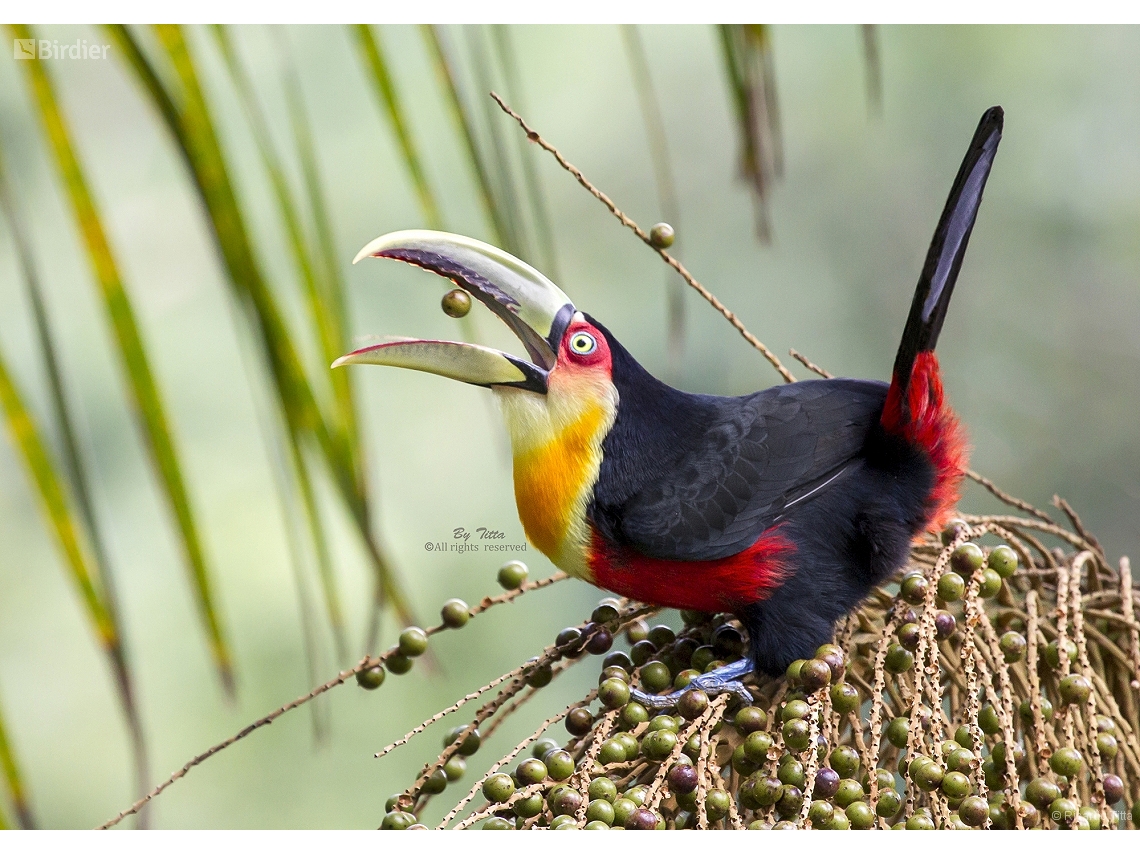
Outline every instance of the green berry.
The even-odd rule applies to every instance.
[[[1027,725],[1031,725],[1033,720],[1032,709],[1031,703],[1027,700],[1019,704],[1019,714],[1021,718]],[[1044,721],[1052,721],[1054,714],[1054,707],[1049,699],[1042,697],[1040,700],[1041,713]]]
[[[608,739],[602,743],[597,756],[599,762],[605,765],[623,762],[626,760],[626,754],[625,747],[618,739]]]
[[[793,817],[799,814],[803,803],[804,797],[801,790],[797,786],[785,784],[781,790],[781,794],[776,804],[776,811],[783,818]]]
[[[464,627],[470,618],[470,611],[467,603],[460,599],[454,598],[446,601],[441,609],[441,620],[444,626],[453,629]]]
[[[950,564],[955,571],[964,576],[968,576],[983,566],[984,556],[980,547],[973,543],[967,542],[957,547],[951,555]]]
[[[902,797],[893,789],[880,790],[875,810],[876,814],[880,817],[886,819],[895,816],[901,808],[903,803]]]
[[[441,793],[446,789],[448,782],[445,772],[441,769],[437,769],[424,783],[422,789],[423,792],[430,795],[437,795]]]
[[[939,579],[937,585],[937,591],[939,598],[945,602],[954,602],[959,600],[964,596],[965,590],[965,583],[961,575],[953,571],[946,571]]]
[[[556,781],[562,781],[571,777],[575,770],[575,763],[570,753],[561,748],[545,753],[543,760],[547,767],[549,776]]]
[[[601,822],[608,826],[614,822],[614,809],[612,804],[607,799],[601,798],[592,800],[588,805],[586,812],[586,818],[587,822]]]
[[[900,582],[900,595],[903,600],[913,605],[922,604],[925,600],[929,584],[923,573],[913,571],[906,574]]]
[[[413,666],[413,662],[412,658],[408,657],[394,649],[385,659],[385,664],[388,670],[394,674],[401,675],[408,673]]]
[[[674,244],[675,237],[675,232],[673,227],[669,224],[665,222],[661,222],[652,226],[649,234],[650,244],[657,249],[666,249]]]
[[[979,596],[985,599],[991,599],[999,594],[1002,586],[1002,577],[995,571],[988,568],[982,572],[982,579],[979,588]]]
[[[631,645],[647,640],[649,628],[647,623],[641,619],[634,619],[627,627],[625,631],[627,639]]]
[[[620,797],[613,802],[614,820],[613,824],[616,826],[625,827],[627,822],[633,814],[639,807],[635,802],[625,797]]]
[[[470,295],[464,290],[457,288],[449,291],[444,295],[441,301],[441,307],[444,313],[450,317],[458,319],[466,316],[469,312],[472,306],[472,300]]]
[[[972,793],[972,786],[968,777],[964,774],[960,772],[949,772],[942,779],[940,786],[941,790],[948,798],[955,799],[963,799]]]
[[[765,729],[767,725],[767,716],[764,710],[754,706],[747,706],[738,710],[733,720],[735,726],[741,733],[746,734]]]
[[[905,821],[905,830],[935,830],[935,826],[932,819],[924,814],[919,813],[912,816]]]
[[[918,756],[910,762],[908,769],[911,780],[923,791],[930,792],[938,788],[943,780],[944,774],[942,768],[933,760],[924,756]]]
[[[518,588],[524,584],[528,576],[528,569],[526,565],[519,561],[510,561],[503,565],[499,570],[497,576],[498,582],[500,586],[507,590],[513,590]]]
[[[727,815],[732,800],[726,791],[719,789],[713,789],[708,792],[705,802],[706,811],[710,821],[715,822]]]
[[[1050,779],[1043,777],[1034,778],[1027,786],[1025,793],[1025,799],[1039,810],[1046,811],[1051,803],[1060,798],[1062,794],[1058,785]]]
[[[443,768],[446,776],[449,782],[454,782],[460,780],[466,772],[466,761],[464,757],[457,755],[453,755],[445,764]]]
[[[385,677],[385,670],[383,666],[378,665],[363,671],[357,672],[356,677],[357,683],[363,688],[369,690],[374,690],[383,684]]]
[[[760,731],[754,731],[747,736],[742,744],[743,750],[748,759],[756,763],[764,763],[767,759],[768,753],[773,743],[772,739],[766,732]]]
[[[789,683],[794,685],[798,683],[799,680],[800,670],[806,660],[798,659],[788,665],[785,674],[786,679]]]
[[[1059,826],[1068,827],[1079,815],[1079,805],[1071,799],[1061,797],[1053,801],[1049,806],[1049,815],[1053,822]]]
[[[995,571],[1003,579],[1008,578],[1014,574],[1018,567],[1018,554],[1009,546],[1003,544],[993,549],[990,554],[986,565]]]
[[[635,701],[631,701],[622,707],[619,716],[621,723],[626,727],[631,729],[642,723],[649,721],[648,711],[643,705]]]
[[[516,788],[511,776],[505,773],[496,773],[488,778],[484,783],[482,789],[483,794],[489,801],[498,803],[507,801],[514,793]]]
[[[885,660],[886,669],[890,672],[896,674],[901,674],[910,671],[914,666],[914,654],[898,643],[891,643],[888,648]]]
[[[984,825],[990,814],[989,806],[985,799],[979,796],[972,795],[964,798],[958,808],[958,814],[962,822],[971,828],[978,828]]]
[[[421,655],[427,650],[428,638],[424,630],[419,627],[411,626],[403,630],[399,638],[398,646],[401,654],[408,657],[416,657]]]
[[[1002,728],[999,716],[992,705],[987,704],[981,708],[978,717],[978,724],[983,733],[990,735],[998,734]]]
[[[803,700],[795,699],[787,702],[781,710],[781,721],[785,723],[795,719],[805,719],[810,712],[810,706]]]
[[[814,828],[821,828],[830,823],[833,818],[835,812],[834,808],[829,802],[822,800],[816,800],[811,802],[808,814],[808,818]]]
[[[843,778],[854,778],[859,769],[860,759],[858,752],[851,746],[839,746],[831,751],[829,758],[830,767]]]
[[[544,807],[543,799],[541,793],[534,793],[513,803],[513,808],[516,815],[524,819],[526,819],[536,816],[541,813]]]
[[[841,808],[845,809],[851,804],[864,798],[865,794],[863,787],[857,780],[846,778],[840,781],[835,795],[833,799],[835,805]]]
[[[1103,760],[1110,760],[1114,759],[1118,752],[1118,742],[1115,736],[1110,733],[1099,733],[1096,738],[1096,744],[1100,755]]]
[[[957,748],[949,753],[946,760],[947,769],[952,772],[959,772],[968,774],[973,767],[973,764],[976,758],[971,750],[964,748]]]
[[[805,784],[806,778],[805,768],[802,763],[792,758],[780,765],[776,775],[783,784],[795,786],[802,789]],[[790,759],[792,755],[788,755]]]
[[[521,762],[516,771],[516,776],[522,786],[540,783],[546,779],[548,775],[548,770],[544,762],[532,757]]]
[[[1053,772],[1067,778],[1072,778],[1079,774],[1083,764],[1083,757],[1077,749],[1070,747],[1060,747],[1049,757],[1049,765]]]
[[[598,696],[603,705],[612,710],[621,708],[630,701],[630,690],[628,684],[615,678],[611,678],[604,681],[599,687]]]
[[[495,816],[489,819],[481,826],[481,830],[514,830],[515,825],[505,818]]]
[[[875,824],[875,815],[866,801],[857,801],[850,804],[845,810],[845,815],[850,824],[851,828],[859,830],[865,830],[873,828]]]
[[[476,753],[481,745],[481,735],[478,729],[472,729],[463,740],[457,751],[458,755],[470,756]],[[457,740],[463,732],[467,729],[468,725],[461,725],[454,728],[447,733],[443,741],[443,745],[445,748]]]
[[[1021,633],[1011,630],[1003,634],[999,641],[999,646],[1007,663],[1011,663],[1019,661],[1025,657],[1028,644],[1026,639]]]
[[[408,812],[396,810],[386,813],[382,821],[381,830],[405,830],[417,821],[415,815]]]
[[[810,728],[808,722],[803,719],[793,719],[784,723],[782,727],[782,734],[786,745],[793,751],[804,751],[810,743]]]
[[[1083,704],[1087,702],[1091,694],[1092,687],[1088,679],[1080,674],[1070,674],[1061,680],[1059,686],[1059,693],[1063,702],[1067,704]]]
[[[641,752],[650,762],[661,762],[669,756],[678,741],[677,735],[671,730],[662,729],[648,733],[643,737],[641,744]]]
[[[668,667],[661,661],[651,661],[644,664],[640,670],[642,684],[649,692],[658,692],[670,687],[673,679]]]
[[[588,796],[590,800],[604,799],[612,804],[617,799],[617,789],[613,781],[603,775],[592,780],[587,789]]]
[[[1044,652],[1044,656],[1049,665],[1055,669],[1061,667],[1061,661],[1062,649],[1068,657],[1071,663],[1076,661],[1078,653],[1077,645],[1071,640],[1066,638],[1060,641],[1052,641],[1047,644]]]
[[[905,749],[908,743],[910,722],[907,717],[900,716],[892,720],[887,727],[886,735],[889,742],[897,748]]]

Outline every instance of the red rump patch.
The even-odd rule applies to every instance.
[[[608,542],[593,530],[589,563],[597,585],[626,597],[667,607],[708,612],[732,611],[767,598],[789,572],[788,562],[796,547],[771,528],[750,547],[735,555],[721,559],[688,561],[651,558]]]
[[[944,404],[943,391],[937,358],[931,350],[917,353],[906,392],[907,413],[903,414],[900,387],[896,378],[891,382],[881,419],[882,426],[889,432],[900,436],[923,449],[929,456],[935,470],[935,485],[927,501],[927,528],[934,529],[941,527],[949,518],[960,497],[960,486],[967,463],[968,451],[964,432],[952,410]]]

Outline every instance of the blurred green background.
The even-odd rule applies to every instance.
[[[836,374],[886,378],[933,227],[979,115],[993,103],[1006,108],[1006,131],[939,349],[948,395],[970,430],[973,468],[1042,508],[1058,492],[1073,504],[1113,557],[1140,553],[1140,108],[1140,29],[967,27],[877,28],[882,107],[869,102],[863,35],[858,27],[777,27],[769,30],[785,169],[769,190],[770,244],[757,241],[752,198],[739,173],[739,130],[715,27],[640,27],[678,184],[678,257],[803,379],[809,372],[783,354],[792,346]],[[179,152],[115,45],[107,61],[45,60],[129,293],[165,405],[213,578],[218,616],[232,644],[238,695],[227,702],[205,644],[174,523],[141,440],[106,317],[19,60],[0,60],[0,143],[42,284],[120,605],[123,630],[156,779],[309,687],[299,594],[265,429],[271,394]],[[405,787],[436,750],[443,725],[379,762],[371,754],[449,702],[534,655],[564,626],[584,619],[600,593],[574,580],[524,597],[432,642],[439,661],[367,693],[351,684],[330,693],[319,713],[328,733],[316,741],[311,713],[298,710],[202,765],[153,803],[152,824],[169,827],[376,827],[388,795]],[[135,799],[130,746],[111,674],[8,432],[0,443],[0,712],[39,825],[89,828]],[[465,339],[471,330],[439,312],[440,279],[391,262],[346,263],[372,237],[427,223],[353,32],[337,27],[230,30],[294,187],[302,186],[282,82],[285,57],[296,63],[349,304],[349,346],[388,334]],[[442,600],[494,594],[498,558],[424,551],[459,527],[489,526],[520,542],[505,438],[487,392],[414,372],[352,368],[373,497],[372,520],[420,621],[433,623]],[[669,363],[666,268],[548,157],[535,158],[556,245],[557,284],[609,328],[652,371],[687,390],[736,395],[779,382],[776,373],[696,294],[685,294],[686,334],[679,368]],[[664,217],[633,76],[618,27],[514,27],[508,32],[518,71],[510,99],[532,124],[645,228]],[[321,365],[285,234],[245,113],[210,32],[185,32],[265,276],[309,364]],[[415,27],[376,27],[446,230],[492,239],[472,171],[422,35]],[[320,681],[358,661],[372,598],[370,565],[329,477],[314,476],[347,618],[348,656],[337,659],[310,560],[301,574],[316,630]],[[0,351],[53,451],[59,442],[23,279],[8,228],[0,229]],[[466,781],[593,683],[588,668],[562,676],[473,759]],[[483,106],[471,39],[494,45],[493,33],[445,27],[472,110],[519,168],[516,126]],[[479,341],[519,349],[502,326],[480,306],[470,316]],[[41,27],[39,38],[109,43],[101,29]],[[999,504],[975,485],[962,503],[966,511],[994,510]],[[381,646],[391,644],[400,628],[390,609],[381,620]],[[534,550],[523,553],[534,579],[554,569]]]

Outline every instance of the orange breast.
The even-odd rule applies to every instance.
[[[567,557],[563,550],[586,550],[588,536],[584,516],[589,492],[597,475],[601,456],[600,435],[606,427],[607,413],[603,408],[590,406],[558,434],[545,443],[516,454],[514,458],[514,486],[519,515],[528,538],[541,551],[561,566]]]

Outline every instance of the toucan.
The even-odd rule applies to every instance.
[[[734,398],[678,391],[650,374],[600,322],[577,308],[562,290],[534,268],[494,246],[466,237],[421,229],[391,233],[368,243],[357,256],[397,259],[448,278],[502,319],[523,343],[529,360],[469,342],[401,339],[361,348],[333,363],[386,365],[425,371],[493,390],[510,436],[516,504],[526,537],[561,570],[611,592],[656,606],[735,614],[748,632],[747,655],[696,679],[702,689],[743,694],[741,678],[754,671],[776,676],[832,638],[835,622],[905,564],[912,541],[945,523],[957,501],[968,456],[964,432],[946,401],[934,351],[1001,135],[1004,111],[995,106],[984,113],[950,191],[922,270],[888,382],[841,378],[798,381]]]

